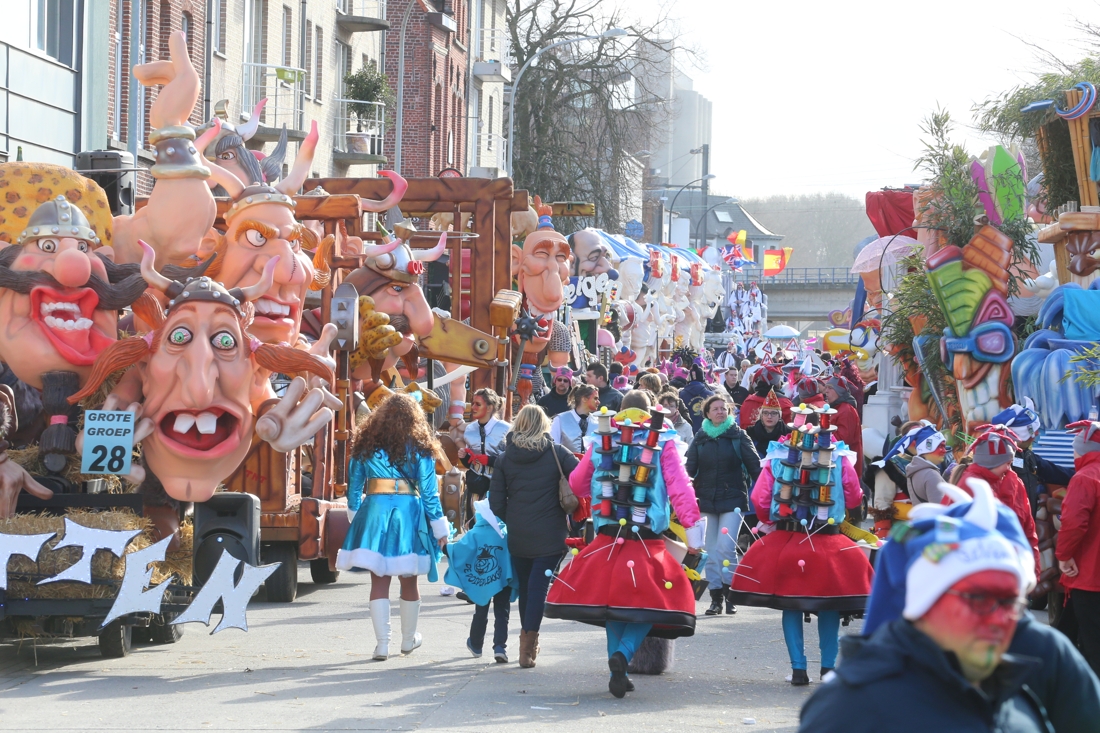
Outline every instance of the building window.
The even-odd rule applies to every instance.
[[[73,66],[75,0],[35,0],[32,26],[32,36],[35,48],[67,66]]]
[[[227,0],[213,0],[212,17],[212,44],[215,51],[224,56],[226,52],[225,37],[226,12],[227,14],[226,4]]]
[[[282,35],[283,39],[282,60],[282,65],[288,67],[292,66],[292,58],[293,36],[292,30],[293,12],[291,8],[283,5],[283,22]]]
[[[321,102],[323,98],[323,70],[324,48],[324,39],[323,30],[319,25],[316,29],[316,46],[314,51],[315,81],[314,98],[316,102]]]
[[[189,57],[194,57],[194,52],[192,28],[192,18],[191,14],[187,12],[183,12],[181,18],[181,29],[185,36]]]
[[[306,20],[306,35],[307,41],[305,44],[305,57],[302,62],[305,73],[304,76],[304,90],[305,96],[312,97],[312,47],[313,25],[312,21]]]
[[[336,51],[336,81],[335,98],[344,98],[345,94],[344,81],[345,76],[351,72],[352,64],[351,46],[336,39],[334,42]]]
[[[730,212],[719,210],[715,210],[715,214],[717,221],[724,223],[732,223],[732,218]]]
[[[486,143],[487,150],[491,151],[493,148],[493,138],[492,134],[494,121],[494,100],[492,96],[488,100],[488,112],[487,116],[488,128],[486,137],[487,145]]]

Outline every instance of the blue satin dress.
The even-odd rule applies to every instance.
[[[356,513],[337,559],[337,569],[364,568],[380,576],[397,576],[406,577],[426,574],[432,582],[437,579],[436,565],[441,555],[434,538],[440,535],[446,536],[447,522],[443,515],[438,493],[438,486],[434,458],[420,457],[401,465],[401,470],[394,466],[385,452],[379,450],[367,459],[353,457],[349,463],[348,506]],[[364,494],[367,484],[372,478],[413,480],[419,495],[386,494],[376,495]]]

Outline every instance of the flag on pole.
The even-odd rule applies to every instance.
[[[731,232],[727,237],[727,241],[729,241],[733,248],[741,251],[741,258],[750,263],[754,261],[753,255],[751,247],[746,247],[747,241],[747,230],[740,230],[737,232]]]
[[[764,273],[765,276],[774,276],[780,274],[785,268],[789,260],[790,255],[794,248],[785,247],[779,250],[765,250],[763,259]]]
[[[747,263],[752,261],[746,259],[740,247],[736,245],[726,247],[722,249],[722,257],[727,264],[733,269],[739,271]]]

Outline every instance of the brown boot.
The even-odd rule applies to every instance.
[[[535,666],[536,645],[537,635],[532,632],[521,630],[520,638],[519,665],[522,668],[529,668]]]

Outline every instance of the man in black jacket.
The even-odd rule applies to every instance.
[[[871,637],[844,639],[842,664],[802,708],[800,730],[815,733],[855,733],[888,730],[902,733],[924,731],[1036,733],[1049,731],[1046,710],[1026,681],[1042,667],[1038,660],[1007,653],[1024,608],[1024,595],[1031,580],[1032,557],[1018,521],[1007,508],[999,507],[988,484],[972,480],[973,500],[954,508],[930,507],[912,522],[899,525],[879,555],[865,626]]]
[[[751,439],[741,430],[730,416],[728,407],[722,395],[712,395],[703,402],[701,427],[689,446],[684,467],[692,479],[701,514],[707,519],[705,546],[707,552],[706,575],[712,602],[705,615],[721,615],[724,601],[727,615],[737,612],[728,595],[730,583],[737,561],[735,549],[742,516],[748,509],[748,495],[761,470],[760,462]]]
[[[608,384],[608,371],[604,365],[594,361],[586,367],[586,382],[598,388],[601,406],[606,406],[610,411],[619,412],[623,395]]]
[[[567,367],[552,369],[552,389],[544,395],[537,401],[537,405],[542,408],[550,419],[561,413],[565,412],[569,409],[568,396],[573,384],[573,372]]]

